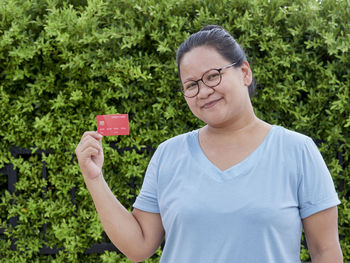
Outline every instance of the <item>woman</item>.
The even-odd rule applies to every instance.
[[[250,98],[254,90],[252,72],[242,49],[227,31],[217,26],[207,26],[187,39],[178,49],[177,59],[183,94],[188,105],[195,116],[207,124],[201,129],[177,136],[161,144],[150,161],[141,191],[135,203],[133,212],[129,213],[116,199],[105,182],[102,175],[103,153],[101,145],[102,136],[95,132],[86,132],[78,146],[76,152],[84,179],[93,199],[104,228],[113,243],[133,261],[142,261],[151,256],[163,241],[164,235],[166,240],[162,255],[161,262],[270,262],[299,262],[300,240],[303,226],[305,231],[309,249],[313,262],[342,262],[342,255],[339,244],[337,225],[337,205],[339,201],[329,172],[316,146],[310,138],[277,126],[273,126],[255,117]]]

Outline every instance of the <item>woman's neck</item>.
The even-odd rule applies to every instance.
[[[211,141],[215,141],[216,143],[223,144],[231,142],[239,141],[244,137],[246,138],[262,132],[265,133],[271,128],[271,125],[261,120],[254,115],[256,114],[253,114],[248,117],[250,118],[245,118],[228,125],[220,127],[215,127],[207,125],[202,128],[200,132],[203,137],[205,137]]]

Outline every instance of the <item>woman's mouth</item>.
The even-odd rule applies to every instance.
[[[208,109],[213,107],[223,98],[219,98],[221,99],[214,100],[207,103],[202,106],[201,108]]]

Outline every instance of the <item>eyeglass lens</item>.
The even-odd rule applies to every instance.
[[[203,74],[202,78],[200,80],[196,81],[187,82],[183,87],[183,92],[185,96],[189,97],[193,97],[197,95],[199,91],[199,81],[201,81],[208,87],[213,87],[217,86],[220,82],[221,80],[221,76],[220,71],[216,69],[213,69]]]

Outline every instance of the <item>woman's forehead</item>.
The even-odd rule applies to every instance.
[[[200,78],[203,73],[208,70],[214,68],[219,68],[226,65],[229,62],[223,58],[214,48],[207,46],[201,46],[192,49],[184,55],[181,61],[180,66],[180,71],[182,79],[185,80],[184,78],[199,77]]]

